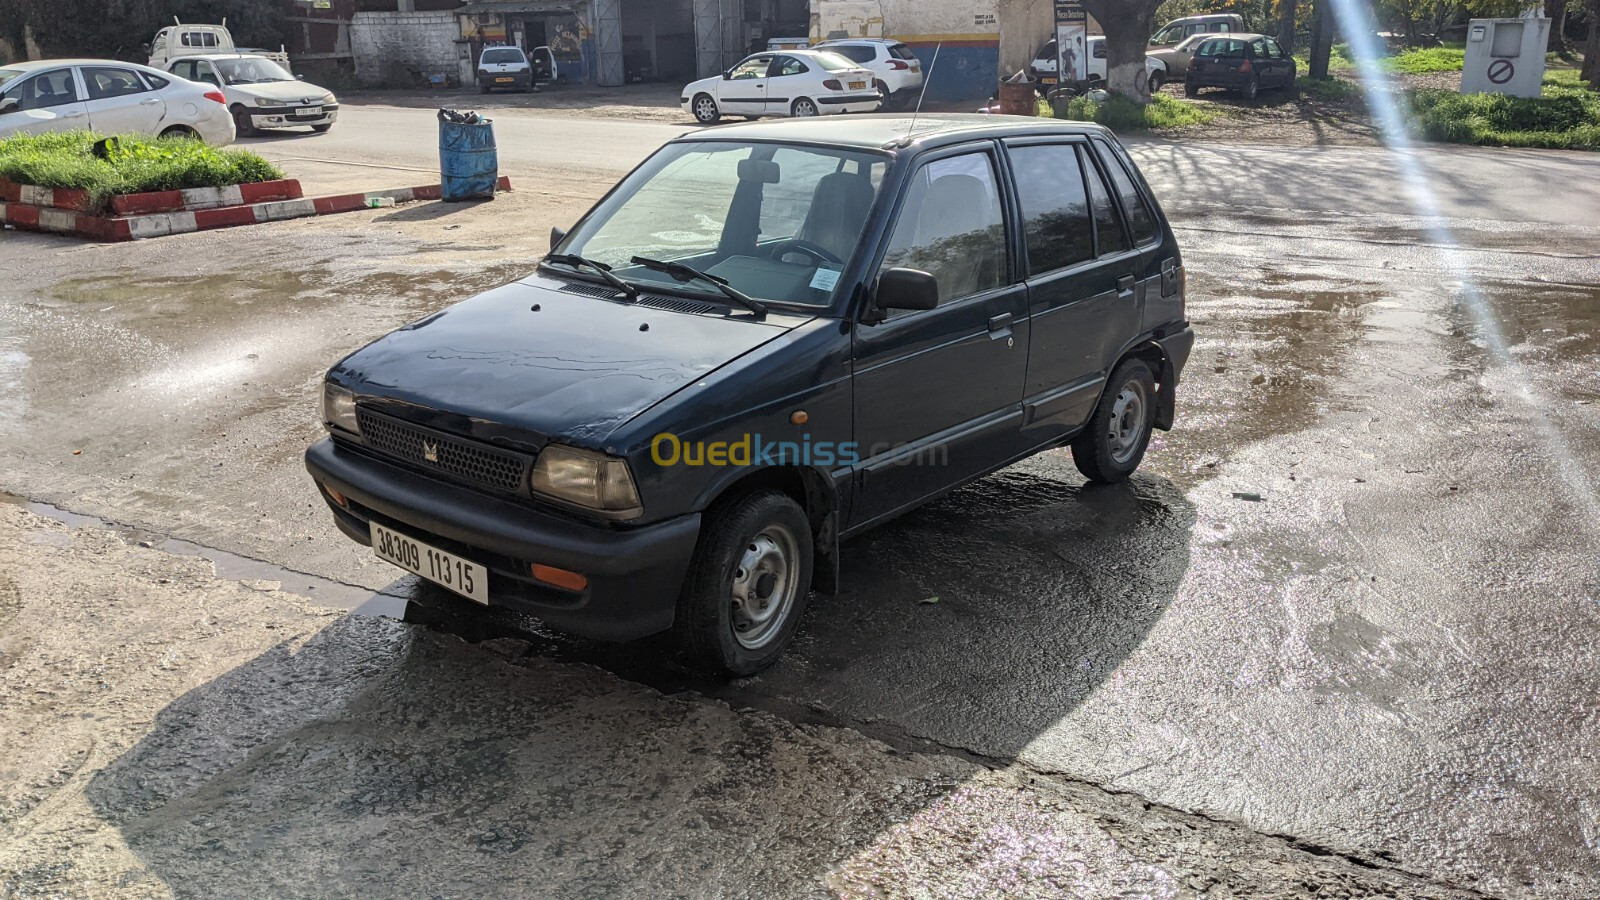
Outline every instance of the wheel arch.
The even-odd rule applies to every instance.
[[[770,465],[753,467],[711,493],[702,508],[707,514],[760,490],[773,490],[787,495],[801,507],[811,525],[815,558],[813,562],[813,589],[819,592],[831,594],[838,588],[838,546],[841,519],[838,493],[828,476],[815,468],[803,466]]]
[[[1149,366],[1155,378],[1157,391],[1153,427],[1162,431],[1170,430],[1175,420],[1176,371],[1168,352],[1155,340],[1147,338],[1124,350],[1110,370],[1114,372],[1127,359],[1139,359]],[[1108,378],[1107,385],[1103,390],[1109,390],[1110,383]]]

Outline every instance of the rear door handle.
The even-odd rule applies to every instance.
[[[73,119],[83,117],[87,114],[81,111],[76,111],[63,114],[62,118]]]
[[[158,98],[151,98],[140,101],[140,105],[145,106],[152,106],[160,104],[162,101]]]
[[[1118,292],[1125,295],[1133,292],[1137,281],[1133,275],[1127,275],[1120,278],[1117,283]]]
[[[1011,313],[1004,313],[991,317],[988,321],[988,331],[993,332],[1000,331],[1010,327],[1014,318]]]

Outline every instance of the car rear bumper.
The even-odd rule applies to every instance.
[[[524,89],[532,87],[535,79],[532,72],[514,73],[486,73],[480,72],[477,76],[478,83],[482,86],[493,88],[504,88],[509,89],[520,88]],[[500,79],[511,79],[504,82]]]
[[[817,98],[818,107],[823,113],[846,112],[852,113],[861,112],[872,112],[877,110],[881,103],[881,97],[874,91],[869,93],[847,94],[825,96]]]
[[[1198,87],[1219,87],[1231,89],[1242,88],[1251,75],[1235,71],[1213,72],[1206,71],[1196,72],[1192,69],[1185,76],[1186,83]]]
[[[307,450],[305,463],[345,535],[368,546],[372,521],[486,566],[490,572],[490,604],[511,607],[538,617],[556,629],[597,640],[626,641],[663,631],[673,624],[677,598],[698,537],[701,517],[697,512],[639,528],[615,529],[545,512],[436,480],[323,438]],[[534,562],[586,575],[589,587],[578,594],[543,585],[527,574]],[[329,495],[330,488],[346,498],[342,506]]]

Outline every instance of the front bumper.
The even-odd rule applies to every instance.
[[[275,128],[322,125],[331,125],[337,120],[339,107],[335,106],[323,106],[318,114],[312,115],[299,115],[296,108],[272,108],[251,110],[252,125],[257,128]]]
[[[342,531],[356,542],[370,545],[371,520],[482,564],[490,570],[490,602],[533,614],[558,630],[598,640],[627,641],[666,630],[673,624],[677,598],[698,537],[701,515],[693,513],[648,526],[623,530],[588,524],[429,478],[325,438],[308,449],[304,461]],[[541,585],[527,574],[530,563],[541,563],[584,574],[590,581],[583,593],[573,593]],[[340,492],[348,501],[341,507],[328,494],[329,489]]]

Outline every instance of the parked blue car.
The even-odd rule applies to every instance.
[[[667,144],[623,180],[567,233],[557,232],[536,273],[408,325],[339,361],[326,375],[322,414],[330,436],[308,449],[306,464],[343,532],[389,561],[480,604],[513,606],[571,633],[620,642],[672,629],[698,665],[731,675],[749,675],[773,663],[793,635],[810,592],[837,586],[842,540],[1036,452],[1065,445],[1090,480],[1120,482],[1141,463],[1152,429],[1172,426],[1179,374],[1192,348],[1179,249],[1155,198],[1116,138],[1099,126],[999,116],[921,116],[813,118],[698,131]]]

